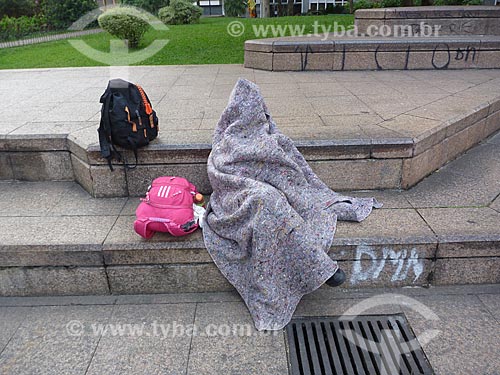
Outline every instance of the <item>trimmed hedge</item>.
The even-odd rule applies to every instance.
[[[194,5],[188,0],[171,0],[170,6],[165,7],[160,9],[158,13],[159,18],[163,23],[172,25],[183,24],[187,24],[198,23],[200,18],[202,14],[202,9],[198,6]]]
[[[145,14],[133,7],[122,6],[109,9],[98,17],[98,22],[100,27],[112,35],[127,41],[129,46],[134,48],[138,46],[143,35],[151,27]]]

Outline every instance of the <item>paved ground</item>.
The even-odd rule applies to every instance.
[[[71,134],[90,145],[97,142],[95,129],[100,119],[99,99],[109,79],[120,76],[141,84],[149,95],[160,118],[161,134],[158,142],[170,144],[199,143],[210,143],[214,127],[228,100],[229,95],[238,77],[245,77],[259,84],[271,112],[281,130],[295,140],[349,139],[362,140],[400,139],[404,137],[417,137],[456,117],[462,116],[476,107],[500,96],[500,70],[425,71],[331,72],[267,72],[244,68],[239,65],[202,65],[198,66],[161,66],[116,68],[40,69],[16,71],[12,70],[0,70],[0,93],[5,104],[0,111],[0,138],[7,136],[16,138],[50,134]]]
[[[40,298],[0,298],[0,374],[283,374],[287,372],[286,352],[283,331],[275,335],[223,336],[206,337],[206,328],[225,330],[235,324],[251,324],[250,318],[240,298],[233,293],[186,294],[164,295]],[[294,138],[313,137],[364,138],[413,136],[500,94],[500,71],[412,72],[306,73],[264,73],[233,66],[195,67],[138,67],[131,70],[131,79],[142,82],[164,120],[164,139],[173,142],[207,141],[237,76],[246,76],[260,84],[280,128]],[[404,288],[390,290],[322,289],[306,297],[295,315],[341,315],[350,307],[368,297],[388,292],[408,295],[431,309],[440,320],[428,320],[402,298],[377,299],[382,306],[369,312],[378,313],[404,312],[417,335],[429,329],[438,329],[441,333],[423,348],[437,374],[500,374],[499,350],[500,288],[498,284],[462,287]],[[458,231],[467,235],[489,236],[498,242],[500,215],[500,138],[498,134],[406,192],[392,191],[355,194],[377,196],[385,205],[385,209],[377,211],[363,224],[341,223],[337,238],[355,233],[363,234],[367,227],[379,228],[381,236],[390,236],[402,228],[412,233],[428,232],[444,239]],[[138,198],[91,199],[76,183],[62,182],[31,183],[0,182],[0,244],[69,246],[76,240],[98,245],[125,235],[119,224],[133,215]],[[0,71],[0,91],[6,107],[0,110],[0,137],[87,132],[90,143],[95,135],[99,106],[98,99],[109,77],[109,69]],[[108,331],[94,334],[92,324],[129,323],[145,326],[143,335]],[[186,333],[193,323],[199,334]],[[78,334],[81,322],[85,333]],[[332,100],[339,105],[332,109]]]
[[[287,358],[284,333],[280,330],[274,334],[260,334],[253,330],[251,319],[243,303],[235,293],[187,294],[126,296],[34,298],[0,298],[0,374],[38,374],[233,374],[270,375],[287,374]],[[296,316],[318,315],[327,316],[342,315],[350,308],[371,297],[377,306],[363,313],[381,314],[404,313],[418,337],[428,330],[439,330],[438,335],[423,348],[436,374],[457,375],[500,375],[500,359],[498,355],[498,338],[500,334],[500,287],[496,285],[473,286],[359,291],[344,291],[329,289],[321,289],[303,299],[297,310]],[[417,303],[422,304],[436,314],[436,318]]]

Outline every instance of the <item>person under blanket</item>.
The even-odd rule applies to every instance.
[[[207,164],[208,175],[213,191],[204,219],[203,236],[206,247],[218,268],[239,293],[244,301],[258,330],[275,330],[283,328],[290,320],[302,296],[312,292],[325,283],[336,287],[345,281],[345,274],[328,254],[335,233],[337,220],[363,221],[373,209],[382,206],[373,198],[358,198],[348,197],[335,193],[317,177],[290,139],[279,131],[270,114],[257,85],[241,78],[233,89],[228,105],[223,112],[214,132],[212,148]]]

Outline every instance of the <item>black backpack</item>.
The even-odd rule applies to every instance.
[[[137,149],[147,145],[157,137],[159,129],[157,115],[151,106],[151,102],[141,87],[132,83],[119,79],[114,79],[109,81],[108,86],[99,100],[102,104],[100,125],[98,131],[101,151],[101,155],[108,160],[109,168],[113,170],[112,163],[112,159],[116,159],[121,162],[123,160],[126,167],[133,168],[137,165]],[[116,145],[133,151],[136,161],[135,166],[130,167],[127,162],[116,148]]]

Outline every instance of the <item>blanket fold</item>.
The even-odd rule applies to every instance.
[[[246,80],[240,79],[233,90],[229,103],[223,113],[215,130],[211,154],[208,159],[208,174],[213,191],[206,213],[203,233],[206,246],[215,263],[227,279],[239,292],[247,306],[258,330],[275,330],[283,328],[290,320],[302,296],[315,290],[334,274],[338,266],[327,254],[333,240],[337,219],[359,221],[365,219],[374,207],[382,206],[372,198],[355,198],[339,195],[326,186],[315,174],[290,139],[281,133],[272,119],[257,86]]]

